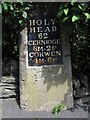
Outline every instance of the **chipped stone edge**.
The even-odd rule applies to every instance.
[[[26,45],[27,43],[26,42],[27,42],[27,36],[25,34],[27,34],[27,27],[24,28],[20,33],[20,38],[19,39],[20,39],[19,44],[20,44],[19,53],[20,55],[19,55],[20,57],[19,57],[19,83],[20,83],[19,91],[20,90],[20,107],[24,109],[26,108],[26,100],[24,100],[22,99],[24,97],[22,93],[22,90],[23,88],[22,87],[23,87],[23,84],[25,84],[25,78],[26,78],[26,74],[22,75],[22,71],[23,73],[25,72],[26,73],[26,71],[24,71],[24,69],[23,68],[25,68],[25,70],[26,70],[26,63],[25,62],[26,62],[26,56],[25,56],[25,58],[23,58],[23,60],[21,59],[23,54],[22,54],[22,50],[24,53],[26,55],[27,52],[27,45]],[[25,47],[24,51],[23,51],[23,47]],[[24,71],[24,72],[23,71]]]
[[[62,49],[62,53],[63,59],[64,68],[65,66],[64,71],[65,69],[66,68],[68,68],[68,71],[66,71],[67,77],[69,81],[68,80],[68,84],[70,84],[69,94],[68,92],[67,97],[67,107],[68,109],[73,107],[74,106],[73,99],[73,89],[72,74],[71,62],[71,58],[70,54],[71,56],[70,47],[70,42],[68,29],[68,25],[63,23],[60,21],[60,27],[61,35],[62,47],[61,45]],[[68,64],[67,62],[68,60]]]

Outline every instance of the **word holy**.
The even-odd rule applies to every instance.
[[[37,33],[35,32],[39,33],[42,32],[46,33],[51,32],[55,32],[57,29],[56,25],[55,27],[56,19],[48,19],[50,20],[45,19],[41,20],[42,19],[38,19],[36,20],[29,20],[30,26],[30,33]],[[51,25],[51,26],[50,27],[50,25]],[[42,27],[43,26],[45,27]]]
[[[49,24],[55,25],[56,21],[57,23],[56,19],[46,19],[40,20],[42,19],[38,19],[36,20],[29,20],[30,24],[30,26],[34,26],[38,25],[36,26],[47,25],[51,25]]]

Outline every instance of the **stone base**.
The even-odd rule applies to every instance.
[[[54,65],[47,67],[31,67],[27,69],[26,73],[26,81],[22,81],[21,92],[21,107],[22,107],[29,110],[34,111],[43,111],[47,110],[47,111],[52,109],[57,105],[61,103],[64,104],[65,108],[65,109],[69,108],[73,106],[72,89],[72,81],[71,83],[70,79],[67,79],[66,75],[63,70],[64,69],[63,66],[59,65]]]

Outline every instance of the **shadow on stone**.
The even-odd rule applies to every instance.
[[[5,99],[12,98],[16,98],[16,101],[19,106],[20,106],[20,96],[19,92],[20,94],[19,87],[19,62],[15,60],[11,59],[12,60],[7,60],[6,62],[5,59],[2,63],[2,81],[1,79],[3,89],[2,94],[2,98]]]
[[[63,68],[63,66],[57,65],[59,66],[55,66],[43,67],[42,74],[42,78],[44,78],[44,84],[47,84],[47,91],[49,91],[52,86],[57,86],[63,84],[66,80],[64,74],[62,74]]]

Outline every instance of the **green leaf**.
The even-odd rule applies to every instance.
[[[25,10],[29,10],[31,8],[27,7],[26,6]]]
[[[55,113],[59,112],[58,111],[58,106],[55,110]]]
[[[22,24],[24,22],[21,20],[19,20],[19,23]]]
[[[79,9],[81,9],[83,11],[87,10],[86,9],[86,7],[78,4]]]
[[[8,7],[6,3],[3,3],[4,10],[8,10]]]
[[[88,2],[83,2],[85,3],[81,2],[80,3],[81,5],[86,8],[88,7]]]
[[[75,5],[73,4],[78,0],[72,0],[71,3],[71,5]]]
[[[28,4],[29,7],[32,8],[33,8],[33,5],[32,4]]]
[[[84,13],[88,20],[89,18],[90,20],[90,14],[88,13]]]
[[[62,104],[61,104],[57,105],[57,106],[53,108],[51,112],[54,114],[55,114],[61,111],[64,107],[64,105]]]
[[[64,22],[69,19],[69,17],[65,17],[63,20],[63,22]]]
[[[72,18],[72,22],[74,22],[80,19],[78,18],[80,17],[78,17],[74,15]]]
[[[71,2],[71,5],[74,5],[74,2]]]
[[[60,12],[58,12],[57,16],[59,17],[63,14],[64,10],[60,10]]]
[[[22,14],[23,17],[26,18],[27,18],[27,13],[24,11]]]
[[[83,12],[83,8],[79,5],[78,6]]]
[[[10,5],[10,9],[13,10],[14,9],[12,5]]]
[[[63,106],[65,105],[61,104],[57,106],[59,107],[58,108],[61,110],[65,107]]]
[[[68,8],[64,9],[65,16],[66,15],[67,15],[69,11],[69,9]]]
[[[61,11],[64,7],[65,8],[64,4],[61,4],[59,8]]]

